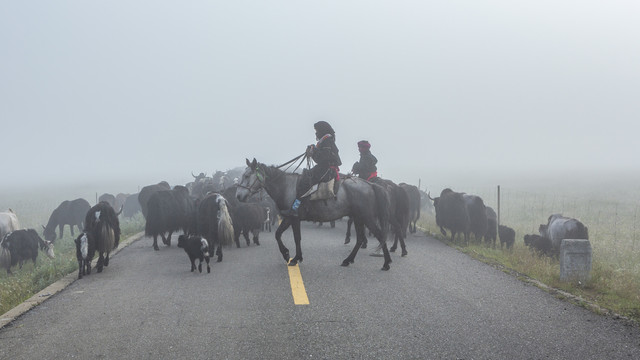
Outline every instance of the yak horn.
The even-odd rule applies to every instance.
[[[431,201],[432,201],[436,200],[434,199],[430,196],[430,191],[429,193],[428,191],[427,196]]]

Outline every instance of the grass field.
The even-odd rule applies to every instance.
[[[496,249],[480,244],[464,246],[460,243],[450,244],[480,260],[509,269],[537,280],[552,287],[557,288],[581,297],[601,307],[640,322],[640,215],[636,187],[632,184],[627,191],[618,187],[605,192],[600,188],[576,187],[570,191],[537,189],[533,191],[500,187],[500,223],[516,230],[516,242],[513,251],[501,250],[498,245]],[[525,234],[537,234],[539,224],[546,224],[548,216],[554,213],[558,213],[581,220],[588,228],[593,253],[591,279],[585,284],[559,282],[560,270],[558,260],[532,254],[524,244],[523,238]],[[497,210],[498,187],[468,189],[453,189],[481,196],[487,205]],[[421,220],[422,226],[440,239],[447,241],[440,233],[433,214],[424,214]]]
[[[55,241],[55,259],[50,259],[43,252],[39,253],[35,267],[30,260],[20,269],[16,266],[12,268],[13,275],[8,275],[4,269],[0,269],[0,315],[4,313],[64,276],[71,272],[77,271],[77,261],[75,255],[75,245],[68,226],[64,226],[64,238]],[[14,191],[0,195],[0,207],[1,211],[11,208],[18,216],[22,228],[34,228],[42,237],[42,226],[46,224],[52,211],[64,200],[71,200],[82,197],[93,205],[96,201],[96,193],[91,186],[80,186],[76,187],[62,187],[54,189],[39,189],[35,191]],[[121,220],[122,239],[144,230],[144,219],[140,213],[131,219]],[[98,196],[105,192],[118,193],[109,191],[101,191]],[[77,229],[74,234],[78,234]]]

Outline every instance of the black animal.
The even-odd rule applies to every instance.
[[[194,200],[190,196],[188,189],[184,186],[177,185],[173,190],[163,190],[153,193],[150,197],[147,203],[147,212],[145,230],[145,235],[153,237],[153,248],[158,251],[157,237],[160,235],[164,244],[170,247],[172,233],[181,230],[187,235],[196,230],[196,209]],[[167,232],[168,236],[164,237]]]
[[[389,229],[394,236],[394,242],[389,251],[394,253],[397,247],[399,241],[402,251],[401,256],[405,256],[408,254],[404,240],[406,238],[407,228],[410,222],[410,201],[407,192],[401,187],[390,180],[374,177],[370,181],[381,186],[386,190],[389,204]],[[345,238],[345,244],[350,243],[350,232],[353,219],[349,218],[347,225],[347,232]],[[367,239],[365,235],[364,241],[361,247],[366,249],[367,245]]]
[[[541,255],[553,256],[554,254],[553,247],[550,239],[539,235],[524,235],[524,241],[525,245],[529,247],[533,251],[538,253]]]
[[[260,204],[251,202],[239,202],[236,197],[237,185],[233,185],[226,188],[222,195],[228,202],[235,235],[234,240],[238,248],[240,248],[239,238],[242,233],[248,247],[250,244],[249,233],[252,234],[253,241],[256,245],[260,245],[259,240],[259,233],[266,219],[266,214],[264,209]]]
[[[474,234],[476,242],[479,242],[483,238],[487,231],[488,223],[486,209],[483,200],[479,196],[473,195],[463,194],[463,196],[466,206],[469,219],[469,232]]]
[[[171,190],[170,186],[165,180],[159,183],[154,185],[149,185],[142,188],[138,194],[138,200],[144,217],[147,218],[147,204],[151,196],[156,192],[160,191]]]
[[[588,239],[588,228],[577,219],[565,217],[560,214],[552,214],[548,219],[548,224],[541,224],[539,228],[539,232],[541,236],[550,239],[554,253],[559,254],[561,243],[563,239]]]
[[[21,269],[25,261],[31,259],[35,265],[38,254],[38,249],[44,251],[50,259],[55,257],[55,256],[52,242],[43,240],[34,229],[23,229],[19,230],[16,230],[10,233],[6,234],[2,240],[2,247],[9,252],[11,261],[5,265],[8,274],[12,273],[10,269],[14,265],[19,264],[19,268]]]
[[[404,183],[400,183],[399,186],[406,192],[409,202],[409,232],[413,234],[417,232],[416,224],[420,217],[421,209],[421,195],[419,190],[416,186]]]
[[[234,227],[228,207],[228,202],[222,195],[215,193],[208,193],[199,203],[197,213],[197,234],[205,238],[208,242],[210,251],[215,249],[218,262],[222,261],[222,246],[231,244],[234,239]]]
[[[499,229],[498,230],[501,248],[502,249],[504,244],[505,245],[507,249],[512,249],[515,242],[515,231],[511,228],[503,225],[499,225]]]
[[[487,245],[491,245],[495,248],[497,237],[497,215],[495,211],[490,207],[486,205],[487,230],[484,236],[484,240]]]
[[[98,198],[98,202],[100,202],[104,201],[108,203],[109,203],[110,206],[115,209],[119,207],[116,207],[116,198],[113,194],[105,193],[104,193]]]
[[[127,196],[127,197],[124,202],[123,207],[123,216],[127,218],[129,218],[133,217],[136,213],[141,212],[141,208],[140,204],[138,200],[138,193]]]
[[[76,253],[76,257],[78,262],[79,270],[78,275],[78,279],[82,279],[83,275],[89,275],[91,272],[91,263],[95,255],[96,247],[95,240],[91,232],[84,231],[75,239]]]
[[[183,234],[178,237],[178,247],[184,249],[188,256],[190,260],[191,264],[191,272],[194,272],[196,268],[195,264],[195,260],[198,259],[199,260],[198,269],[201,274],[202,272],[202,264],[203,260],[206,261],[207,269],[207,273],[210,273],[210,262],[209,245],[206,239],[200,236],[189,236]]]
[[[389,251],[393,252],[397,249],[398,241],[400,243],[402,251],[401,256],[405,256],[408,254],[404,240],[405,239],[410,220],[409,216],[410,212],[410,202],[406,191],[401,187],[390,180],[375,177],[371,181],[381,186],[387,190],[389,201],[389,219],[390,229],[394,235],[394,242]]]
[[[98,273],[102,272],[104,266],[109,266],[109,255],[112,250],[118,247],[121,233],[118,216],[113,208],[106,202],[100,202],[89,209],[85,218],[85,227],[84,231],[90,234],[93,238],[95,242],[95,251],[97,251],[99,257],[96,266]]]
[[[83,228],[83,223],[85,215],[91,206],[87,201],[81,198],[70,201],[63,201],[51,214],[47,224],[44,228],[43,235],[46,241],[55,242],[56,238],[55,228],[58,227],[60,234],[59,238],[63,238],[63,233],[64,225],[69,225],[71,234],[74,237],[74,226],[77,226],[80,232]]]
[[[440,227],[441,233],[445,236],[447,235],[445,229],[448,229],[451,233],[451,241],[455,241],[455,235],[460,233],[464,234],[465,243],[468,243],[470,224],[470,220],[465,201],[462,193],[455,192],[448,188],[442,190],[440,196],[432,199],[428,193],[428,198],[433,201],[434,206],[436,213],[436,224]]]

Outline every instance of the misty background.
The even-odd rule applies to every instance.
[[[302,153],[315,140],[313,123],[322,119],[333,125],[345,173],[358,158],[357,140],[370,140],[381,177],[431,188],[434,194],[446,186],[456,187],[481,182],[497,184],[530,182],[571,186],[580,181],[638,180],[637,142],[640,114],[640,2],[630,1],[368,1],[186,1],[5,1],[0,4],[0,118],[4,126],[0,142],[4,153],[0,188],[8,190],[34,186],[115,182],[131,184],[129,191],[164,179],[173,185],[192,181],[190,173],[213,172],[245,165],[245,157],[269,164],[281,164]]]

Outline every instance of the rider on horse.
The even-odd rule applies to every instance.
[[[354,163],[352,169],[352,173],[357,174],[361,178],[367,180],[371,180],[377,176],[377,158],[371,153],[370,148],[371,146],[369,142],[364,140],[358,142],[358,149],[360,153],[360,160]]]
[[[339,179],[338,173],[341,162],[338,149],[335,142],[335,132],[329,123],[323,121],[318,121],[314,125],[318,142],[307,147],[307,155],[313,159],[316,165],[308,171],[304,171],[297,186],[296,193],[296,198],[290,209],[281,211],[281,215],[286,216],[297,216],[301,198],[313,185],[333,179]]]

